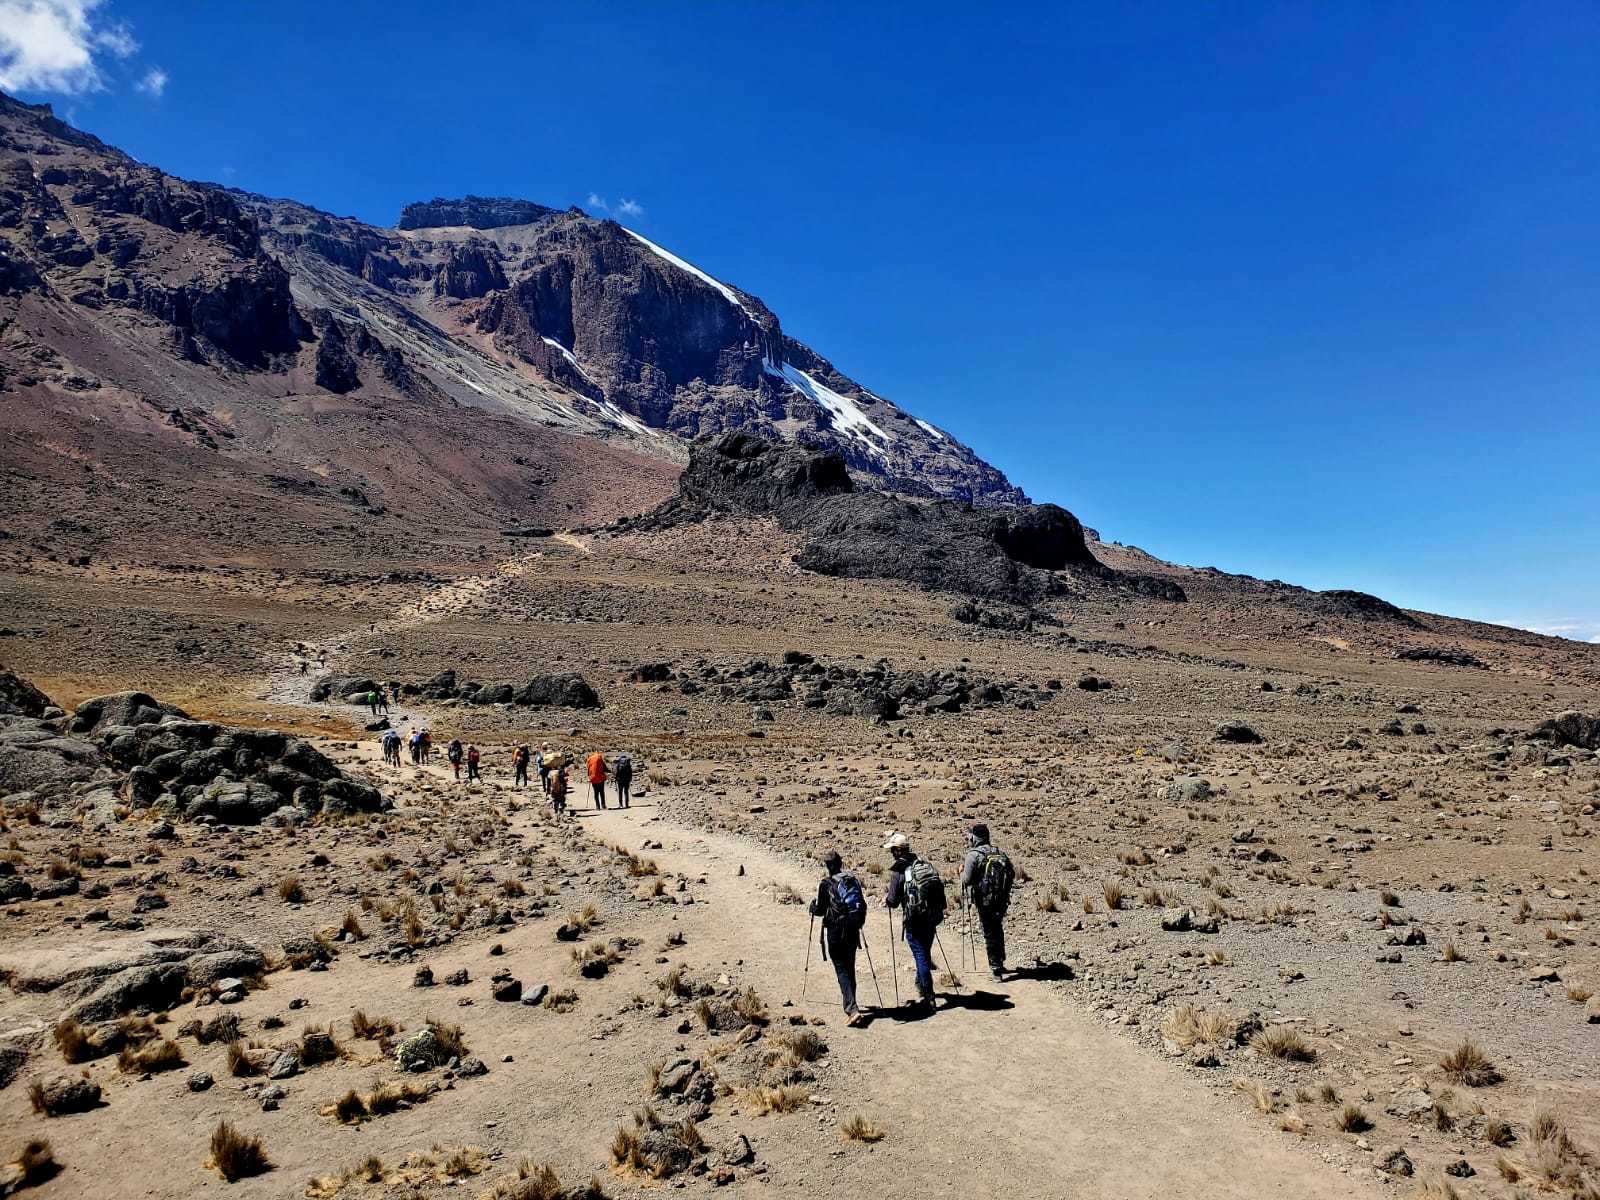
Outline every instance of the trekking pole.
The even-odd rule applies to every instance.
[[[893,914],[891,908],[888,912],[891,941],[891,956],[893,989],[896,1001],[896,1009],[901,1005],[898,992],[898,973],[896,957]]]
[[[944,950],[940,936],[935,928],[935,938],[941,957],[944,959],[947,973],[955,983],[957,992],[961,990],[959,978],[949,967],[947,954]]]
[[[880,1009],[884,1005],[880,987],[877,979],[874,966],[863,928],[861,932],[861,944],[869,963],[869,971],[872,975],[878,999]]]
[[[814,932],[815,920],[814,913],[811,918],[810,930],[808,930],[807,947],[803,976],[802,997],[804,1001],[808,983],[809,961],[811,950],[811,936]]]

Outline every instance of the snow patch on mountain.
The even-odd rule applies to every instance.
[[[582,368],[572,351],[557,340],[547,336],[541,336],[544,342],[559,351],[575,370],[586,380],[592,383],[593,381]]]
[[[944,441],[948,439],[944,433],[932,425],[918,418],[913,417],[914,422],[921,428],[931,436],[940,441]]]
[[[648,249],[668,262],[701,280],[716,290],[731,304],[748,318],[754,319],[732,288],[719,281],[703,271],[633,231],[623,227],[625,232]]]
[[[854,437],[878,458],[887,458],[885,445],[893,442],[894,438],[870,419],[854,400],[829,388],[804,371],[790,364],[764,360],[766,374],[785,380],[798,392],[815,402],[828,413],[834,429]]]

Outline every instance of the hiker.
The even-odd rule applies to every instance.
[[[415,729],[411,734],[408,740],[409,751],[414,765],[420,765],[421,757],[421,745],[422,733],[421,729]]]
[[[421,732],[419,744],[419,751],[421,763],[425,765],[431,762],[432,744],[431,732],[425,728]]]
[[[520,788],[528,785],[528,768],[530,756],[529,746],[524,744],[517,747],[513,755],[514,777],[514,787]]]
[[[567,774],[564,767],[559,767],[550,773],[548,781],[548,788],[553,812],[557,817],[566,812]]]
[[[308,671],[309,665],[308,661],[302,658],[298,662],[300,676],[306,675]]]
[[[369,709],[370,714],[375,718],[378,714],[378,697],[375,691],[369,690],[365,697],[366,704]]]
[[[972,904],[976,909],[985,944],[990,972],[995,981],[1002,980],[1005,969],[1004,921],[1015,877],[1014,869],[1007,855],[992,845],[986,823],[976,823],[969,831],[969,850],[959,879],[963,904]]]
[[[943,882],[935,868],[915,854],[906,835],[895,831],[883,845],[892,855],[888,887],[884,902],[887,908],[901,908],[903,912],[902,935],[912,955],[919,998],[918,1005],[930,1016],[935,1010],[932,970],[932,951],[937,930],[945,915],[945,899]]]
[[[375,710],[375,715],[387,715],[389,711],[389,703],[384,689],[381,686],[376,693]]]
[[[618,804],[619,808],[629,808],[631,804],[631,782],[633,774],[633,761],[625,751],[618,755],[613,764],[613,776],[617,787]]]
[[[384,761],[388,765],[400,765],[400,734],[392,728],[384,732],[381,739]]]
[[[397,682],[391,682],[389,686],[390,690],[391,699],[394,704],[399,704],[401,693],[401,685]]]
[[[837,851],[830,850],[821,857],[826,873],[810,906],[811,915],[822,919],[821,949],[824,961],[832,960],[840,990],[847,1026],[856,1027],[861,1021],[856,995],[856,956],[868,912],[862,887],[855,874],[844,871],[841,857]]]
[[[462,743],[457,739],[452,739],[447,748],[447,760],[452,767],[455,779],[459,782],[463,755]]]
[[[547,798],[550,793],[550,785],[549,776],[553,766],[549,743],[544,743],[536,756],[535,761],[542,792]]]
[[[470,744],[467,749],[466,753],[467,777],[469,782],[480,779],[480,773],[479,769],[481,756],[479,749],[475,744]]]
[[[595,751],[588,756],[586,764],[587,776],[591,786],[595,809],[600,810],[606,809],[606,795],[605,786],[609,773],[609,768],[601,752]]]

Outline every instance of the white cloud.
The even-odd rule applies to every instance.
[[[1520,627],[1539,634],[1595,644],[1600,644],[1600,619],[1570,618],[1561,618],[1530,622],[1507,622],[1515,627]]]
[[[54,92],[73,95],[101,89],[105,84],[95,58],[100,51],[124,59],[139,49],[127,24],[103,21],[95,17],[104,0],[0,0],[0,88],[11,91]]]
[[[169,75],[165,70],[159,67],[151,67],[135,85],[135,89],[153,97],[158,98],[162,96],[169,80]]]
[[[643,205],[633,199],[623,198],[614,206],[598,193],[590,192],[586,201],[586,207],[596,212],[627,218],[636,221],[644,217],[646,211]]]

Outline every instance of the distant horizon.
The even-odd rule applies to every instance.
[[[1578,3],[1510,11],[1487,4],[1420,4],[1400,10],[1194,9],[1176,4],[1065,12],[1025,6],[979,22],[958,7],[895,12],[789,10],[776,54],[769,22],[711,2],[689,24],[648,5],[538,14],[486,3],[480,22],[439,22],[425,5],[284,6],[270,22],[245,9],[180,10],[148,0],[39,0],[46,22],[0,29],[0,86],[163,170],[392,227],[404,204],[436,197],[508,196],[618,219],[714,276],[764,299],[789,330],[866,387],[955,435],[1037,500],[1059,503],[1110,539],[1174,561],[1324,589],[1364,590],[1401,606],[1600,644],[1600,353],[1589,332],[1600,284],[1600,230],[1591,213],[1600,171],[1600,12]],[[323,37],[296,36],[314,15]]]

